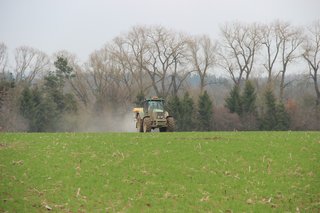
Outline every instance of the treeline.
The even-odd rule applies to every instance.
[[[320,21],[316,21],[306,28],[300,28],[285,22],[277,21],[269,24],[258,24],[228,23],[221,27],[221,37],[213,39],[206,35],[194,36],[175,32],[160,26],[152,27],[138,26],[131,29],[128,33],[122,34],[110,41],[100,49],[93,52],[85,63],[80,63],[76,56],[66,51],[60,51],[51,57],[39,50],[26,46],[15,48],[14,58],[9,65],[7,46],[0,42],[0,69],[1,73],[0,90],[0,126],[3,131],[86,131],[92,125],[105,127],[96,130],[107,130],[113,120],[121,120],[140,99],[154,95],[165,98],[169,110],[176,119],[178,131],[242,130],[320,130],[319,120],[320,92],[318,83],[320,59]]]

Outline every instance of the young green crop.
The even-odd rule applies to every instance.
[[[45,212],[49,210],[56,212],[268,212],[272,211],[281,212],[320,212],[320,132],[212,132],[204,133],[196,132],[194,133],[53,133],[30,134],[24,133],[5,133],[0,135],[0,212]]]

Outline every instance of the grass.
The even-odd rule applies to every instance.
[[[320,132],[211,132],[209,133],[152,133],[148,134],[132,133],[41,133],[37,134],[17,133],[4,133],[0,135],[0,212],[66,212],[271,212],[320,212]]]

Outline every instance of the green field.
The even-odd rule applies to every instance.
[[[25,133],[1,133],[0,138],[0,212],[46,212],[50,210],[54,212],[271,212],[320,212],[320,132],[211,132],[209,133],[50,133],[29,134]]]

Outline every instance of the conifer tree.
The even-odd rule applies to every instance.
[[[181,131],[181,125],[182,127],[181,121],[182,123],[181,116],[182,112],[181,107],[181,102],[178,96],[174,95],[175,96],[171,96],[168,101],[166,107],[169,114],[173,116],[175,120],[175,128],[177,131]]]
[[[75,99],[73,94],[64,94],[63,89],[64,83],[64,79],[67,75],[70,76],[72,69],[66,65],[67,61],[58,58],[58,61],[54,62],[57,69],[55,72],[51,72],[46,76],[44,78],[44,83],[42,87],[33,89],[27,88],[22,92],[20,99],[19,105],[21,114],[29,123],[29,131],[34,132],[52,131],[56,131],[63,130],[62,126],[60,125],[63,121],[64,115],[69,115],[77,111],[77,103]]]
[[[265,103],[265,108],[264,113],[262,117],[261,123],[261,127],[259,127],[263,130],[275,130],[276,124],[277,124],[276,113],[276,100],[274,95],[271,89],[267,89],[267,90],[264,95]]]
[[[240,89],[238,85],[235,85],[230,92],[228,97],[227,98],[225,102],[226,109],[227,107],[231,113],[238,113],[236,114],[241,115],[242,113],[242,106],[240,94]]]
[[[68,59],[60,56],[59,55],[54,63],[54,64],[56,68],[55,75],[58,81],[59,89],[62,89],[64,85],[65,81],[65,79],[70,79],[74,77],[75,75],[71,72],[73,72],[73,68],[68,64]]]
[[[212,130],[213,124],[213,105],[211,100],[206,90],[205,92],[201,95],[200,95],[198,103],[198,129],[201,131],[208,131]]]
[[[186,92],[181,102],[181,118],[180,116],[181,122],[181,131],[190,131],[194,129],[194,102],[192,98],[190,96],[188,92]]]
[[[248,114],[255,113],[256,113],[256,95],[255,90],[253,85],[250,81],[246,81],[246,82],[243,93],[242,98],[241,96],[242,110],[243,112]]]
[[[36,88],[32,89],[27,87],[23,91],[20,98],[20,110],[21,114],[28,122],[29,127],[28,130],[32,132],[51,131],[54,129],[47,129],[50,125],[52,128],[54,122],[57,117],[56,110],[56,106],[54,102],[48,97],[43,96],[40,90]]]
[[[35,115],[36,123],[36,132],[51,132],[56,131],[59,129],[58,125],[58,121],[60,118],[60,113],[58,109],[57,111],[57,105],[51,97],[46,96],[42,96]]]
[[[22,116],[28,119],[32,117],[34,113],[35,109],[32,93],[29,87],[27,87],[22,91],[21,96],[19,102],[20,102],[19,104],[20,108],[20,112]]]
[[[256,96],[255,89],[253,85],[250,81],[246,81],[245,86],[243,92],[241,96],[242,113],[240,118],[242,123],[243,129],[246,130],[257,130],[258,127],[257,122],[257,113],[256,100]]]
[[[286,110],[284,105],[281,101],[276,107],[276,115],[277,123],[275,127],[276,130],[288,130],[290,126],[290,118],[289,114]]]
[[[261,129],[264,130],[288,130],[290,126],[290,118],[289,114],[286,110],[284,105],[281,101],[277,104],[275,97],[273,93],[270,89],[268,89],[265,94],[265,111],[261,121]]]

